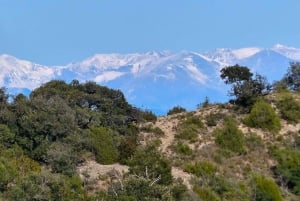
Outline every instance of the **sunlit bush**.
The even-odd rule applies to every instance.
[[[251,110],[250,114],[244,119],[244,123],[250,127],[260,128],[264,130],[273,131],[279,131],[281,127],[280,120],[273,109],[270,104],[264,101],[259,101],[254,104],[254,105]]]

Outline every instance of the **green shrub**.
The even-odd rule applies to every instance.
[[[113,130],[103,127],[99,127],[95,128],[91,128],[91,136],[92,140],[93,150],[95,152],[96,160],[98,163],[105,164],[111,164],[117,161],[119,153],[117,149],[117,145],[114,141],[114,135],[116,135]]]
[[[195,175],[199,177],[206,177],[214,175],[217,169],[215,165],[209,161],[199,161],[195,163],[190,163],[185,166],[184,171]]]
[[[214,192],[222,199],[220,200],[240,201],[249,201],[249,194],[248,196],[244,185],[244,184],[236,180],[231,179],[233,178],[228,178],[222,175],[216,175],[210,179],[209,185]]]
[[[175,201],[176,200],[181,201],[186,200],[191,200],[189,199],[188,199],[187,188],[183,183],[183,179],[179,178],[174,180],[172,190],[171,188],[171,193]]]
[[[199,128],[204,128],[204,124],[202,122],[199,118],[200,117],[193,116],[191,116],[187,118],[183,123],[183,125],[195,125]]]
[[[61,173],[66,175],[71,176],[75,174],[76,167],[75,166],[78,159],[78,158],[77,154],[73,154],[75,153],[73,149],[70,144],[55,142],[49,148],[47,152],[46,159],[47,163],[51,166],[52,171],[56,173]]]
[[[193,152],[193,150],[186,144],[180,141],[175,144],[177,145],[174,145],[174,148],[175,152],[179,153],[180,154],[187,155],[191,155]]]
[[[296,194],[296,195],[300,195],[300,152],[299,150],[289,149],[273,149],[275,150],[271,150],[271,152],[274,156],[278,163],[274,170],[277,175],[281,175],[284,181],[284,185],[287,185],[288,188],[292,190],[292,192]]]
[[[7,125],[0,124],[0,143],[5,146],[8,147],[9,147],[14,143],[15,139],[15,134],[9,129]]]
[[[236,153],[243,153],[245,152],[244,141],[244,136],[241,130],[239,130],[234,119],[230,117],[226,117],[224,121],[224,125],[222,128],[218,128],[214,131],[215,141],[222,149],[229,150]]]
[[[271,106],[271,105],[264,101],[259,101],[254,104],[254,105],[251,110],[250,114],[244,119],[244,123],[248,126],[251,127],[260,128],[264,130],[273,131],[279,131],[281,127],[279,118],[276,114],[274,110]]]
[[[186,112],[186,109],[180,106],[176,106],[174,107],[167,112],[167,115],[171,115],[180,113],[185,112]]]
[[[268,178],[264,176],[258,175],[254,177],[255,189],[253,189],[253,197],[255,201],[281,201],[283,200],[278,187],[272,178]]]
[[[206,116],[206,122],[207,126],[215,126],[217,125],[217,121],[223,118],[224,116],[224,115],[219,113],[213,114],[215,113],[210,113],[210,114]]]
[[[154,182],[156,178],[148,177],[141,175],[137,176],[130,175],[123,179],[122,183],[118,181],[112,182],[109,185],[107,193],[103,191],[96,196],[93,200],[118,201],[169,201],[174,200],[178,201],[189,200],[187,197],[187,188],[183,185],[181,181],[177,180],[171,185],[161,185],[157,182]]]
[[[148,110],[142,112],[142,117],[145,121],[150,122],[156,123],[155,122],[157,121],[157,117],[152,111]]]
[[[224,176],[217,174],[213,171],[208,174],[204,175],[203,173],[200,178],[199,176],[197,183],[196,182],[197,186],[195,186],[193,190],[200,196],[201,200],[216,200],[214,199],[220,200],[241,201],[248,201],[249,199],[249,195],[244,184],[235,180],[232,180],[232,178],[227,178]]]
[[[84,193],[82,182],[79,177],[68,177],[57,174],[52,174],[47,172],[43,172],[38,174],[34,173],[29,175],[16,184],[12,186],[10,190],[7,192],[5,200],[22,201],[31,201],[36,200],[43,201],[66,200],[70,200],[83,201],[85,196]]]
[[[162,178],[157,182],[160,184],[171,184],[173,179],[172,177],[171,170],[171,165],[170,161],[161,154],[158,150],[158,145],[154,143],[150,144],[145,147],[140,147],[135,153],[127,162],[128,166],[129,164],[129,169],[130,173],[131,173],[143,176],[147,174],[151,175],[154,179],[160,176]]]
[[[207,126],[211,127],[212,126],[216,126],[217,124],[217,120],[215,115],[211,114],[206,117],[206,122]]]
[[[175,137],[180,139],[189,140],[190,142],[194,142],[197,141],[199,133],[201,128],[204,128],[204,124],[202,122],[198,117],[194,116],[189,116],[189,117],[179,125],[178,131],[175,136]]]
[[[148,125],[141,127],[140,130],[141,131],[149,133],[152,133],[158,136],[162,136],[164,135],[164,131],[162,130],[158,127],[154,127],[151,125]]]
[[[153,133],[159,136],[163,136],[165,134],[163,130],[158,127],[154,127],[152,131]]]
[[[216,193],[209,188],[205,187],[200,188],[198,187],[194,187],[193,190],[198,195],[202,201],[221,201],[221,200]]]
[[[281,117],[289,122],[291,122],[298,123],[300,119],[300,102],[295,100],[291,95],[286,95],[276,103],[276,105],[280,111],[280,113]]]
[[[294,146],[296,150],[297,148],[300,152],[300,135],[296,136],[294,138]],[[298,133],[300,134],[300,130]]]
[[[5,161],[1,161],[1,157],[0,160],[0,191],[1,191],[5,190],[9,182],[12,181],[14,176],[11,170],[12,170],[12,168],[8,166],[6,162]]]
[[[198,130],[197,126],[193,125],[191,125],[184,127],[180,127],[179,131],[176,133],[175,137],[179,139],[188,140],[191,142],[195,142],[197,141],[199,129]]]
[[[290,62],[290,66],[287,71],[287,72],[283,78],[283,82],[285,82],[288,88],[293,91],[299,91],[300,87],[300,62]]]

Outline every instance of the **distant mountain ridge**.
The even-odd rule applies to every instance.
[[[300,61],[300,49],[277,44],[272,48],[258,48],[254,47],[237,49],[217,49],[201,53],[185,51],[177,52],[166,51],[129,54],[97,54],[82,61],[72,63],[62,66],[46,66],[19,59],[9,55],[0,55],[0,84],[8,89],[10,93],[28,92],[44,83],[53,79],[60,79],[69,82],[75,78],[81,82],[90,81],[94,81],[100,84],[123,91],[129,103],[142,108],[152,110],[159,114],[166,113],[167,110],[174,106],[179,105],[188,109],[194,109],[198,103],[204,100],[205,96],[209,97],[211,101],[223,102],[228,100],[227,93],[228,87],[223,84],[219,77],[219,72],[222,67],[237,64],[248,66],[251,70],[267,77],[270,82],[281,79],[288,67],[290,62],[295,61]]]

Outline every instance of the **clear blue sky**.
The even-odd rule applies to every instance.
[[[62,65],[83,59],[97,53],[125,53],[144,52],[154,50],[171,50],[175,51],[188,50],[201,52],[217,48],[227,47],[234,48],[254,46],[263,47],[271,47],[278,43],[290,46],[300,47],[300,25],[299,20],[300,0],[0,0],[0,54],[4,53],[45,65]]]

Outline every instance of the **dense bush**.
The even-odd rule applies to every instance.
[[[212,127],[212,126],[216,126],[217,124],[217,120],[215,115],[211,114],[207,116],[206,117],[206,122],[207,126]]]
[[[191,163],[187,164],[186,165],[184,169],[187,172],[193,174],[199,177],[209,177],[215,174],[217,169],[215,165],[208,161],[199,161],[195,163]]]
[[[198,188],[200,187],[194,187],[194,192],[196,192],[202,201],[221,201],[221,200],[217,194],[211,189],[206,187],[205,187]]]
[[[279,100],[276,104],[277,108],[281,111],[280,112],[281,117],[289,122],[291,122],[298,123],[300,120],[300,102],[295,100],[291,95],[285,95],[284,97]]]
[[[46,158],[46,162],[50,165],[53,172],[56,173],[61,173],[66,175],[71,176],[75,174],[76,165],[78,160],[78,155],[74,153],[74,149],[69,144],[57,142],[52,144],[49,148],[47,152]]]
[[[228,117],[224,119],[224,124],[222,128],[218,128],[214,131],[215,141],[222,149],[228,150],[237,153],[245,153],[244,136],[242,132],[242,131],[238,129],[236,121],[232,118]]]
[[[74,200],[81,201],[85,200],[82,185],[80,178],[76,177],[67,177],[55,174],[51,174],[47,172],[43,172],[39,174],[31,174],[26,177],[15,185],[5,193],[5,200],[21,201],[44,200],[50,201],[65,200],[65,201],[70,200]]]
[[[174,146],[174,150],[175,152],[180,154],[189,156],[192,155],[193,151],[188,145],[181,141],[177,142]]]
[[[299,150],[300,152],[300,129],[298,132],[298,135],[294,137],[294,141],[293,144],[294,148]]]
[[[275,182],[272,178],[268,178],[264,176],[258,175],[257,174],[254,178],[254,187],[252,195],[254,201],[281,201],[283,200],[279,189]]]
[[[21,180],[26,176],[32,173],[39,173],[41,169],[40,165],[35,161],[26,156],[20,148],[16,146],[13,147],[8,149],[6,148],[2,148],[0,144],[0,192],[7,190]]]
[[[139,127],[138,123],[148,121],[154,122],[158,119],[152,112],[140,110],[129,105],[121,91],[115,90],[100,86],[93,82],[88,82],[81,84],[75,80],[68,84],[59,80],[53,80],[32,91],[29,97],[19,94],[8,101],[8,96],[3,88],[0,89],[0,200],[79,200],[97,200],[97,197],[87,193],[88,189],[84,189],[83,184],[77,176],[76,168],[78,164],[94,157],[99,163],[106,164],[117,162],[128,163],[131,167],[131,173],[141,175],[147,170],[149,178],[159,178],[157,183],[165,193],[165,187],[173,183],[170,163],[157,149],[152,147],[146,150],[142,148],[137,151]],[[180,197],[181,187],[174,189],[170,187],[168,191],[169,195],[174,194],[174,197]],[[157,127],[149,128],[154,134],[161,135],[164,133]],[[116,200],[123,200],[119,196]],[[129,199],[124,195],[124,200]],[[159,192],[154,188],[153,192]],[[137,181],[137,191],[139,190]]]
[[[300,195],[300,152],[299,150],[287,149],[277,149],[275,148],[271,153],[273,154],[278,163],[274,169],[275,173],[280,177],[283,178],[282,185],[286,186],[290,189],[291,189],[294,194]]]
[[[130,175],[124,178],[121,178],[121,180],[115,181],[109,184],[108,192],[100,192],[95,196],[95,200],[116,201],[137,201],[160,200],[165,201],[176,200],[180,201],[189,200],[187,192],[187,188],[182,183],[182,181],[176,180],[175,184],[169,185],[162,185],[158,183],[156,179],[151,177],[147,177],[144,175],[135,176],[137,175]]]
[[[6,146],[4,147],[9,147],[13,145],[15,140],[15,134],[11,131],[7,125],[0,124],[0,144]]]
[[[283,79],[283,81],[287,86],[287,87],[293,91],[298,91],[300,88],[300,62],[291,62],[286,74],[285,75]]]
[[[95,128],[91,128],[91,134],[93,147],[93,151],[95,151],[96,161],[101,164],[111,164],[115,162],[117,162],[119,154],[117,147],[118,145],[117,141],[119,140],[115,138],[118,138],[117,134],[113,131],[104,127],[99,127]]]
[[[264,130],[273,131],[279,131],[281,127],[279,118],[276,114],[274,110],[271,106],[271,105],[264,101],[259,101],[254,104],[254,105],[251,110],[250,114],[244,119],[244,123],[248,126],[258,128],[260,128]]]
[[[167,115],[171,115],[180,113],[185,112],[186,112],[186,109],[180,106],[176,106],[174,107],[167,112]]]
[[[229,178],[225,178],[224,176],[215,174],[216,175],[211,175],[206,181],[202,178],[199,178],[197,184],[199,185],[194,186],[193,190],[198,194],[202,201],[203,200],[220,200],[241,201],[248,201],[250,197],[247,193],[246,189],[244,188],[242,183],[232,180]]]
[[[140,147],[135,153],[127,162],[130,168],[129,169],[130,173],[133,173],[138,175],[142,175],[144,176],[146,174],[151,175],[152,178],[156,178],[160,177],[158,183],[167,185],[171,184],[173,180],[171,172],[171,165],[170,161],[159,152],[156,144],[151,144],[145,147]]]
[[[216,113],[209,113],[211,114],[207,115],[205,119],[206,121],[207,126],[216,126],[218,121],[223,118],[224,118],[225,115],[224,114]]]

